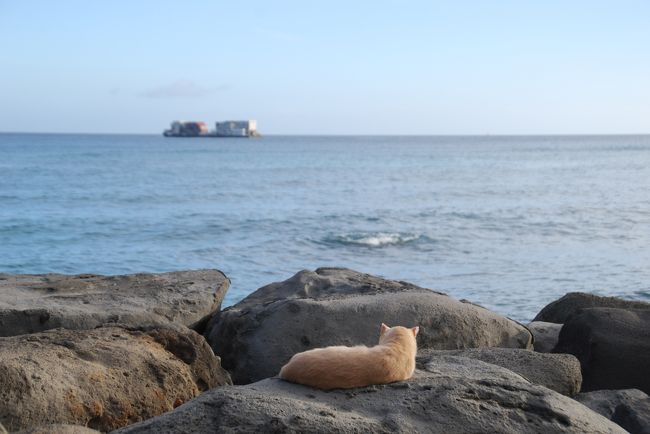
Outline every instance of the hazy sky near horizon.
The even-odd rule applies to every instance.
[[[286,134],[511,134],[650,133],[650,1],[443,1],[272,1],[225,2],[205,1],[0,1],[0,131],[59,132],[160,133],[174,119],[213,121],[227,119],[257,119],[261,133]]]

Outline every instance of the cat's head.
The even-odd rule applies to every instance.
[[[380,327],[380,335],[379,342],[381,343],[387,339],[396,335],[402,335],[416,337],[419,331],[419,326],[417,326],[410,328],[399,326],[390,327],[383,323],[382,323]]]

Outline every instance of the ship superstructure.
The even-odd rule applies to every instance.
[[[171,128],[164,131],[163,135],[167,137],[254,137],[259,136],[257,129],[257,124],[256,120],[240,120],[236,121],[228,121],[216,122],[214,130],[210,131],[205,122],[197,121],[175,121],[171,123]]]

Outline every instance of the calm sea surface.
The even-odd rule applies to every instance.
[[[456,298],[465,298],[518,320],[530,320],[545,304],[570,291],[584,291],[650,301],[650,136],[486,137],[266,137],[258,139],[176,139],[157,136],[0,134],[0,271],[12,273],[117,273],[154,272],[210,267],[222,269],[233,281],[224,305],[233,304],[262,285],[287,278],[299,270],[327,266],[342,266],[443,291]]]

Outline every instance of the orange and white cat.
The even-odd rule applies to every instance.
[[[326,390],[338,388],[353,388],[376,384],[382,384],[406,380],[411,377],[415,369],[415,358],[417,350],[416,336],[420,327],[407,328],[399,326],[391,327],[381,323],[379,344],[373,347],[359,346],[352,347],[340,346],[334,346],[314,349],[295,354],[286,365],[282,367],[279,375],[281,379]]]

